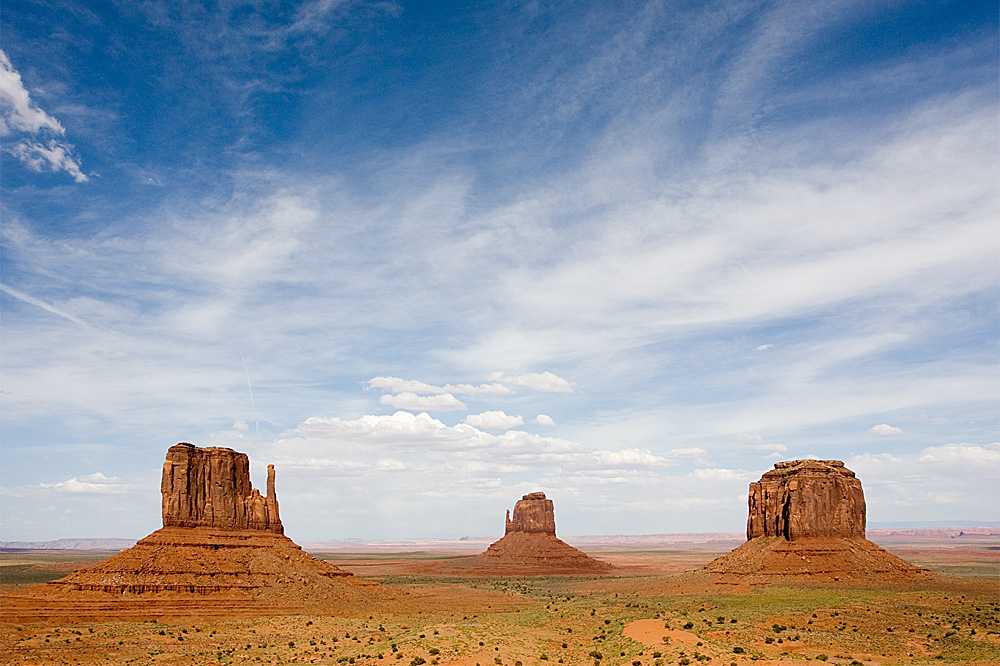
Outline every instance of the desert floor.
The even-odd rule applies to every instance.
[[[816,663],[839,664],[1000,664],[1000,545],[993,539],[922,539],[913,537],[880,543],[892,552],[916,564],[944,574],[916,586],[894,589],[798,586],[768,586],[749,589],[721,589],[687,573],[726,552],[727,548],[691,546],[640,550],[587,548],[588,553],[620,567],[610,576],[498,577],[479,567],[467,552],[354,553],[312,552],[363,578],[380,582],[404,595],[406,602],[333,615],[289,615],[270,617],[161,617],[138,620],[85,621],[68,617],[54,620],[0,623],[0,662],[7,664],[292,664],[526,666],[558,664],[665,666],[676,664],[759,665]],[[40,551],[0,554],[0,591],[6,592],[59,577],[111,553]]]

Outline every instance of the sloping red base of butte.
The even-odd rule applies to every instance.
[[[382,585],[358,580],[353,575],[308,554],[286,537],[271,531],[165,527],[149,535],[133,547],[95,565],[81,569],[62,579],[3,596],[4,616],[29,619],[58,616],[106,618],[111,617],[139,618],[189,614],[222,616],[237,612],[245,614],[280,614],[289,612],[351,610],[396,596]]]
[[[863,537],[807,537],[788,541],[781,537],[756,537],[724,556],[717,558],[704,567],[704,571],[719,574],[736,582],[765,583],[788,582],[823,582],[846,581],[885,583],[890,582],[903,582],[928,577],[930,572],[915,566],[888,552]]]
[[[515,568],[520,567],[554,573],[606,572],[613,568],[610,564],[591,558],[581,551],[567,544],[551,534],[536,532],[509,532],[506,536],[490,545],[479,557],[494,565]]]

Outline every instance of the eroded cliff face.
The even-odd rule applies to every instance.
[[[492,544],[480,556],[490,563],[491,567],[508,575],[526,575],[591,573],[609,571],[613,568],[608,564],[591,558],[581,551],[556,538],[553,502],[541,492],[533,492],[525,495],[516,503],[513,512],[507,510],[505,536]]]
[[[791,540],[809,537],[865,537],[866,507],[860,479],[840,461],[830,460],[797,460],[776,463],[774,469],[764,474],[758,482],[749,485],[747,539],[765,536],[776,536]]]
[[[507,512],[505,534],[516,532],[549,534],[555,536],[555,524],[553,502],[545,497],[543,492],[534,492],[523,496],[515,505],[512,517],[510,511]]]
[[[840,460],[795,460],[777,463],[757,482],[749,485],[748,541],[729,553],[710,562],[703,570],[715,576],[718,584],[766,584],[798,582],[839,584],[848,581],[862,581],[867,584],[904,583],[927,577],[929,573],[889,553],[865,538],[866,507],[861,482]]]
[[[226,448],[216,447],[200,448],[188,443],[181,443],[168,448],[161,481],[163,527],[211,527],[225,529],[252,529],[283,533],[274,486],[274,465],[268,465],[267,495],[263,496],[251,486],[248,455]]]

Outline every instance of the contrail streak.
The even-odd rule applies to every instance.
[[[76,317],[61,310],[47,303],[2,284],[0,284],[0,290],[17,299],[40,308],[52,314],[88,329],[92,328],[90,325]]]
[[[246,375],[248,386],[251,403],[254,410],[255,418],[255,429],[258,435],[259,433],[259,414],[258,414],[254,399],[251,382],[245,358],[241,348],[240,350],[240,354]]]

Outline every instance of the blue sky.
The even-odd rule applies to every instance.
[[[447,537],[501,533],[503,512],[523,493],[541,489],[555,500],[561,535],[743,530],[747,485],[778,460],[812,456],[845,460],[865,484],[869,522],[1000,520],[998,137],[997,8],[981,2],[303,2],[13,2],[3,3],[0,306],[1,537],[5,540],[144,535],[159,526],[159,473],[166,448],[179,441],[234,447],[251,455],[256,485],[273,462],[286,532],[296,539]]]

